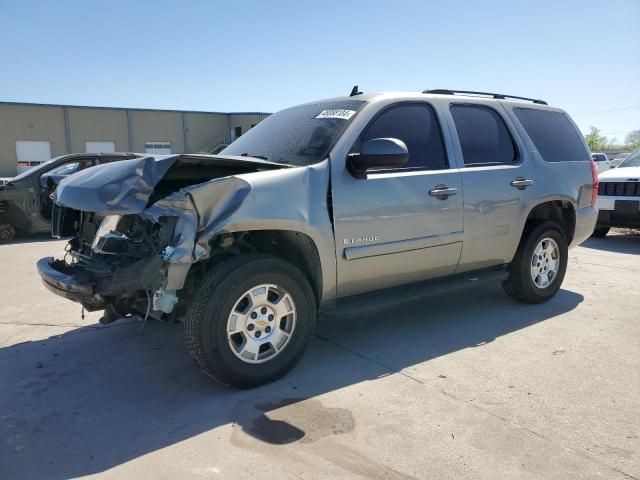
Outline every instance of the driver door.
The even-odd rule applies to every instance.
[[[354,178],[345,168],[332,181],[336,245],[338,297],[342,297],[419,281],[454,273],[461,253],[463,230],[463,195],[460,172],[449,164],[440,123],[433,106],[426,102],[403,102],[389,105],[378,112],[364,129],[351,151],[357,153],[363,141],[378,138],[394,138],[403,141],[408,148],[409,160],[405,167],[388,170],[371,171],[362,179]],[[447,195],[439,195],[438,191],[448,191]]]

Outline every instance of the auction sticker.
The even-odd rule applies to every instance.
[[[318,114],[315,118],[322,119],[338,119],[349,120],[356,112],[356,111],[345,109],[332,109],[328,110],[324,110]]]

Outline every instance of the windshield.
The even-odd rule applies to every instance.
[[[72,174],[78,171],[79,167],[79,162],[72,162],[74,163],[65,164],[55,168],[50,171],[45,173],[44,175],[59,176],[67,176]]]
[[[340,100],[304,105],[283,110],[270,116],[251,129],[219,153],[223,155],[243,155],[257,157],[273,162],[299,166],[311,165],[324,159],[365,102],[356,100]]]
[[[625,167],[640,167],[640,148],[638,149],[637,149],[633,152],[624,160],[619,164],[618,168]]]

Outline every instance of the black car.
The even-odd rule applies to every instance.
[[[50,226],[52,202],[51,196],[62,179],[79,171],[97,165],[122,160],[135,158],[139,155],[129,153],[86,154],[86,153],[59,156],[4,182],[0,187],[0,243],[10,241],[17,233],[26,234],[50,231]]]

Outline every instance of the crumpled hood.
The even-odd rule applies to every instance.
[[[599,175],[599,180],[604,181],[626,181],[630,178],[640,178],[640,167],[619,167],[612,169],[608,170]]]
[[[259,170],[282,169],[286,166],[251,158],[224,156],[198,155],[174,155],[170,156],[150,156],[100,165],[79,172],[61,181],[56,190],[56,201],[63,206],[84,211],[94,212],[100,215],[115,215],[138,214],[144,211],[149,205],[149,199],[158,185],[177,161],[189,162],[193,168],[204,168],[220,167],[220,171],[208,178],[195,178],[190,184],[206,183],[216,178],[224,177],[239,173],[255,172]]]
[[[146,206],[153,189],[179,157],[178,155],[162,158],[156,158],[152,156],[127,160],[100,165],[84,170],[62,180],[56,189],[56,199],[58,203],[70,208],[99,213],[118,214],[122,215],[142,212]]]

